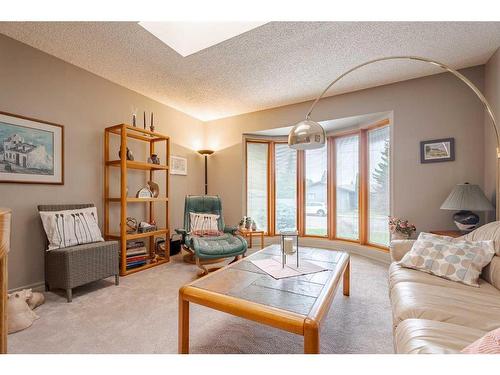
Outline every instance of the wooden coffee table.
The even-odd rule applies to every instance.
[[[250,260],[263,259],[281,255],[279,245],[272,245],[217,271],[180,288],[179,293],[179,316],[178,349],[179,353],[189,353],[189,303],[191,302],[287,331],[304,336],[304,353],[320,353],[320,323],[326,315],[332,302],[338,285],[343,277],[343,294],[349,296],[350,259],[348,254],[344,252],[304,247],[300,247],[300,258],[317,264],[327,269],[317,273],[277,280],[255,266]]]

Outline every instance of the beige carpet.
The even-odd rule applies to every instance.
[[[180,286],[194,279],[197,267],[182,262],[180,255],[173,257],[171,263],[120,279],[120,286],[114,286],[111,278],[75,289],[72,303],[66,303],[63,293],[46,293],[47,302],[35,311],[42,317],[26,330],[8,336],[8,353],[177,353],[177,292]],[[351,297],[345,297],[339,291],[321,329],[321,353],[393,353],[391,317],[387,286],[387,266],[360,256],[352,256]],[[264,326],[196,305],[191,305],[191,353],[303,353],[302,337]]]

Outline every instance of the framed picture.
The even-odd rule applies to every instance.
[[[44,121],[8,113],[0,112],[0,182],[19,183],[54,184],[64,184],[64,126]]]
[[[439,139],[424,141],[420,141],[420,153],[421,163],[431,163],[440,162],[451,161],[455,160],[455,143],[454,138],[447,138],[443,139]]]
[[[170,174],[179,175],[187,175],[187,159],[183,157],[177,156],[171,156],[170,159]]]

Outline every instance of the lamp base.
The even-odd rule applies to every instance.
[[[460,231],[469,232],[477,228],[479,224],[480,219],[478,215],[470,211],[459,211],[453,215],[453,219],[455,224]]]

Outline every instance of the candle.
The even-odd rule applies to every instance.
[[[151,127],[153,127],[153,112],[151,112]]]
[[[295,241],[291,238],[284,238],[283,242],[284,252],[287,254],[292,254],[295,252],[293,246],[293,241]]]
[[[143,126],[145,130],[146,128],[146,113],[144,110],[143,119]]]

